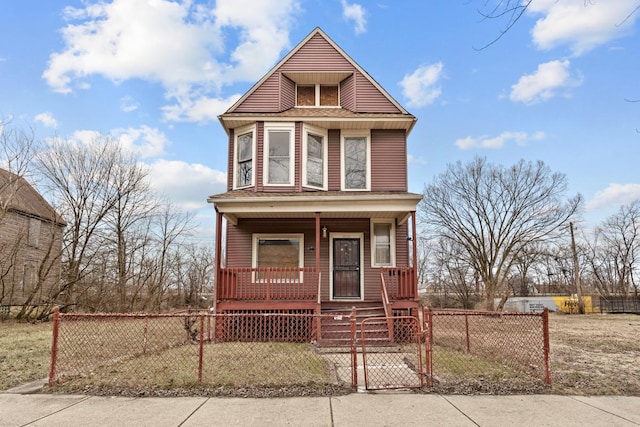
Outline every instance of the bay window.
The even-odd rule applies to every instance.
[[[303,185],[322,189],[326,189],[327,163],[327,149],[326,144],[327,138],[327,134],[326,130],[321,129],[308,126],[305,126],[303,140]]]
[[[342,159],[342,190],[368,190],[370,181],[370,140],[368,135],[343,135],[342,140],[341,155]]]
[[[254,168],[254,144],[255,126],[251,126],[239,129],[238,128],[235,138],[234,161],[234,167],[235,171],[234,178],[234,188],[241,188],[254,185],[254,176],[253,172]]]
[[[292,160],[294,151],[293,141],[294,141],[294,124],[265,124],[265,155],[264,178],[265,185],[292,185],[293,181],[294,165]]]

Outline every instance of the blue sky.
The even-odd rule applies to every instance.
[[[185,209],[197,211],[203,238],[214,233],[213,209],[205,203],[208,195],[225,191],[226,137],[216,118],[316,26],[320,27],[419,120],[408,140],[410,191],[418,192],[450,163],[484,155],[492,162],[509,165],[521,159],[543,161],[569,178],[569,196],[579,192],[585,197],[585,219],[592,225],[625,204],[640,197],[640,103],[627,100],[640,100],[640,49],[638,0],[535,0],[520,21],[502,38],[486,49],[478,49],[495,39],[507,21],[482,19],[478,9],[484,8],[485,0],[206,0],[115,0],[110,1],[10,0],[0,2],[0,117],[13,119],[13,126],[34,126],[38,139],[53,136],[82,140],[109,134],[118,137],[150,166],[153,185]]]

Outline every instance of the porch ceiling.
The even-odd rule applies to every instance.
[[[400,223],[404,223],[411,212],[415,211],[417,203],[421,200],[422,195],[411,193],[378,193],[330,192],[294,193],[258,193],[242,191],[212,196],[208,199],[227,220],[235,224],[241,218],[314,218],[317,211],[322,218],[395,218]]]

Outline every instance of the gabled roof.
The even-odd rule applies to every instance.
[[[359,65],[327,35],[318,27],[317,27],[284,57],[247,92],[226,111],[225,114],[233,113],[238,107],[280,68],[316,35],[320,36],[328,43],[346,60],[358,71],[391,103],[405,116],[410,114],[381,86]]]
[[[23,214],[29,216],[38,218],[45,221],[54,222],[59,225],[67,225],[64,220],[53,208],[24,178],[6,170],[0,168],[0,209],[5,209]]]

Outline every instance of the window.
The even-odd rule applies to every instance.
[[[276,235],[254,234],[253,239],[253,260],[254,268],[286,268],[292,270],[280,273],[276,277],[287,280],[300,280],[300,274],[298,269],[303,267],[304,263],[303,249],[304,247],[304,238],[302,234],[284,235]],[[263,274],[259,273],[255,280],[264,280],[265,278]]]
[[[29,220],[28,237],[27,241],[29,246],[38,247],[39,243],[41,221],[36,218],[30,218]]]
[[[293,166],[292,157],[294,150],[293,143],[294,125],[265,124],[265,178],[264,176],[265,185],[293,185]]]
[[[326,148],[327,134],[326,130],[305,126],[304,130],[303,163],[303,167],[304,185],[324,189],[326,189],[326,180],[327,152]]]
[[[395,225],[393,220],[372,220],[371,225],[371,249],[372,247],[371,261],[372,267],[391,266],[395,265]]]
[[[234,188],[240,188],[250,186],[254,184],[253,178],[254,140],[255,130],[254,125],[250,127],[241,129],[237,133],[235,139],[235,148],[234,153],[235,161],[235,171],[236,169]]]
[[[338,84],[328,85],[315,84],[315,85],[297,85],[296,105],[300,107],[316,107],[320,106],[327,107],[339,107],[339,88]]]
[[[320,106],[339,106],[338,93],[338,85],[320,85]]]
[[[299,85],[297,89],[297,106],[316,106],[316,99],[315,94],[316,90],[315,85]]]
[[[370,178],[370,155],[370,144],[368,135],[357,135],[351,136],[345,135],[342,139],[342,190],[368,190]]]

